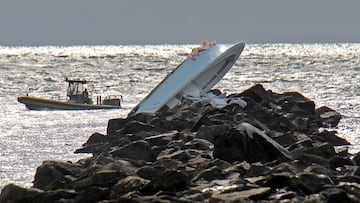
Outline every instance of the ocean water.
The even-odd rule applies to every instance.
[[[143,98],[170,72],[180,63],[184,60],[193,47],[199,45],[151,45],[147,46],[116,46],[32,47],[0,47],[0,128],[0,189],[9,183],[13,183],[30,188],[37,167],[45,160],[76,161],[89,155],[72,153],[85,142],[91,134],[96,132],[105,133],[108,119],[126,117],[129,111]],[[240,58],[233,67],[215,87],[228,94],[241,92],[256,84],[260,83],[267,89],[280,93],[290,91],[297,91],[316,102],[317,108],[324,105],[331,107],[344,115],[337,129],[340,136],[345,138],[353,144],[348,149],[353,153],[360,151],[360,73],[360,44],[247,44]],[[117,110],[61,111],[31,111],[26,109],[24,105],[17,102],[17,96],[28,94],[43,97],[66,97],[66,88],[65,77],[76,79],[84,79],[92,81],[93,98],[97,95],[123,95],[123,109]]]

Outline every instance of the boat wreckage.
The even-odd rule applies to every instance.
[[[211,103],[216,106],[227,105],[225,98],[208,91],[217,84],[230,69],[239,57],[244,48],[245,44],[241,42],[231,45],[217,44],[214,42],[210,42],[204,41],[200,47],[194,48],[185,61],[182,63],[175,69],[136,106],[128,115],[131,116],[141,113],[155,113],[161,109],[166,108],[171,109],[182,104],[190,104],[194,102],[198,102],[206,99],[211,100]],[[246,102],[239,100],[239,102],[242,106],[246,105]]]

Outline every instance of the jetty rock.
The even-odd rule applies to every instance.
[[[209,100],[205,100],[171,109],[163,109],[153,114],[140,113],[126,118],[117,118],[109,120],[106,135],[95,133],[75,153],[91,153],[92,157],[81,159],[76,162],[45,161],[38,167],[34,178],[33,187],[25,188],[12,184],[6,185],[1,192],[0,202],[165,202],[179,202],[183,203],[198,202],[331,202],[360,202],[360,154],[349,154],[346,147],[351,144],[337,135],[335,129],[341,118],[341,114],[328,107],[317,107],[313,101],[296,92],[275,93],[258,84],[240,93],[228,95],[224,106],[218,107]]]

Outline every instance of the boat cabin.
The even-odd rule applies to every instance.
[[[68,82],[67,95],[68,98],[70,102],[85,104],[91,104],[93,103],[90,97],[89,98],[89,93],[86,87],[87,80],[70,80],[66,78],[65,81]]]

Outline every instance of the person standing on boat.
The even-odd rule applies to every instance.
[[[91,103],[91,101],[89,97],[89,94],[86,87],[83,92],[84,103],[92,104]]]

